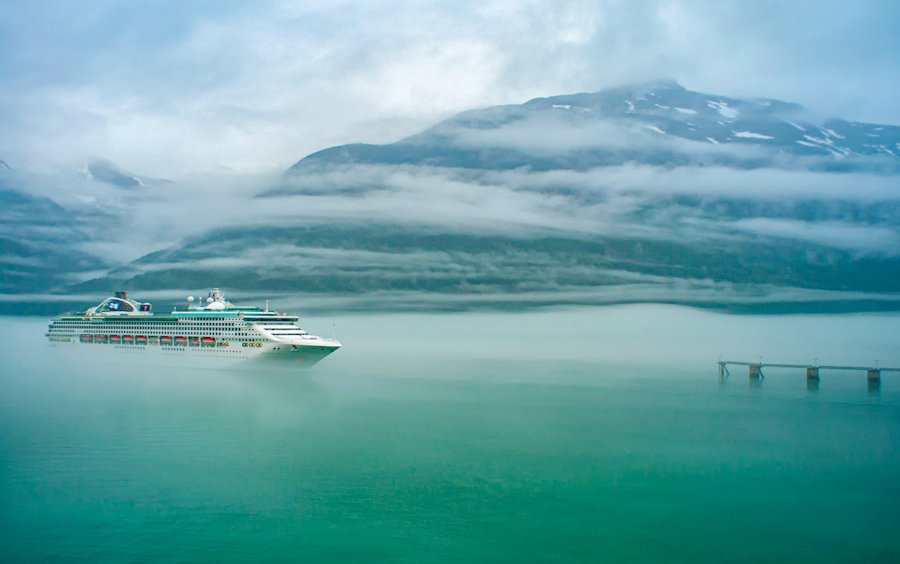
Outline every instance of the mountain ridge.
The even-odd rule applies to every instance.
[[[87,162],[84,170],[84,174],[87,179],[105,183],[123,189],[133,189],[162,184],[174,184],[171,180],[159,178],[154,178],[136,175],[126,171],[108,159],[99,158],[95,157]]]
[[[285,173],[286,179],[331,167],[358,164],[385,165],[403,164],[485,169],[510,169],[530,166],[533,170],[584,169],[630,163],[658,165],[718,165],[745,168],[776,166],[778,157],[792,156],[791,165],[826,171],[870,171],[893,173],[900,171],[900,126],[854,122],[832,117],[818,122],[811,112],[799,104],[767,98],[742,99],[692,91],[671,80],[612,88],[596,92],[534,98],[522,104],[495,106],[461,112],[423,131],[393,143],[381,145],[357,143],[336,146],[317,151],[297,161]],[[556,151],[550,146],[529,146],[499,137],[501,133],[530,133],[529,124],[536,130],[557,126],[584,137],[584,144]],[[739,154],[726,147],[762,149],[758,154]],[[589,127],[606,124],[612,127],[608,132],[598,129],[593,139]],[[481,143],[485,137],[502,141],[493,145]]]

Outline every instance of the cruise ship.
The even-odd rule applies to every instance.
[[[196,303],[193,297],[187,297],[188,307],[181,309],[175,307],[171,313],[153,313],[151,303],[132,300],[124,290],[81,313],[62,316],[51,321],[46,335],[51,343],[70,343],[93,350],[106,349],[163,354],[167,357],[200,357],[224,359],[259,359],[295,362],[310,367],[342,346],[339,341],[309,334],[298,326],[299,317],[268,310],[268,301],[265,308],[236,306],[226,300],[219,288],[213,288],[204,301]]]

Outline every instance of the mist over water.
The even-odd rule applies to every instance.
[[[818,390],[809,392],[801,370],[768,370],[762,384],[751,385],[743,369],[720,382],[715,368],[718,359],[773,362],[899,366],[899,315],[731,316],[677,307],[625,306],[508,313],[367,315],[303,318],[306,330],[330,336],[333,322],[344,347],[308,372],[260,370],[248,364],[229,369],[183,370],[142,365],[142,356],[48,346],[45,319],[0,318],[0,545],[9,560],[409,561],[888,561],[900,555],[895,531],[900,495],[900,374],[884,373],[879,391],[868,390],[864,373],[823,372]]]

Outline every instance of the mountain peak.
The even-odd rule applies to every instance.
[[[611,96],[632,97],[644,96],[650,93],[677,92],[686,92],[685,87],[673,79],[658,79],[649,81],[632,83],[592,92],[584,92],[535,98],[525,103],[525,105],[540,105],[548,100],[553,101],[576,99],[585,100],[598,99]]]
[[[153,178],[135,175],[122,169],[114,163],[108,160],[100,158],[94,158],[86,164],[85,172],[85,176],[90,179],[106,183],[120,188],[124,188],[128,189],[160,184],[170,184],[172,181],[160,178]]]
[[[629,163],[671,166],[712,165],[745,168],[793,166],[818,170],[892,172],[900,171],[900,127],[850,122],[839,119],[822,120],[799,104],[764,98],[738,98],[689,90],[673,79],[661,79],[591,92],[536,98],[520,105],[496,106],[462,112],[422,132],[389,145],[349,145],[322,150],[291,166],[291,173],[338,165],[367,164],[396,165],[419,165],[476,169],[502,169],[525,168],[533,170],[571,169],[578,170]]]
[[[660,79],[631,83],[605,90],[619,90],[639,92],[670,90],[685,90],[687,89],[676,80],[671,78],[660,78]]]
[[[91,179],[107,183],[122,188],[134,188],[144,185],[137,177],[125,172],[115,164],[105,159],[95,158],[88,162],[86,166],[86,176]]]

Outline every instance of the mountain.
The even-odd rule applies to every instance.
[[[32,171],[24,169],[0,168],[0,294],[21,295],[56,291],[73,283],[102,273],[115,265],[115,261],[90,250],[94,248],[107,248],[116,240],[129,239],[122,233],[135,227],[134,208],[142,203],[133,193],[126,196],[106,183],[94,183],[67,169],[61,173]],[[7,303],[13,303],[14,297],[6,301],[0,300],[0,311],[8,312]]]
[[[699,245],[676,241],[550,233],[527,236],[450,233],[406,226],[379,224],[346,224],[287,227],[250,227],[223,228],[187,240],[176,247],[152,253],[103,277],[72,288],[80,292],[101,292],[117,286],[154,292],[164,289],[201,288],[220,281],[232,291],[253,295],[268,292],[295,295],[355,298],[349,307],[371,310],[398,309],[397,300],[408,295],[406,309],[459,309],[469,307],[518,307],[572,303],[669,302],[733,309],[789,301],[793,308],[809,308],[812,301],[822,300],[811,309],[846,307],[848,300],[878,309],[896,307],[896,300],[884,300],[883,294],[900,291],[900,259],[875,256],[855,256],[822,246],[764,236]],[[769,296],[770,289],[804,287],[808,292],[795,291],[788,299]]]
[[[102,270],[111,266],[109,262],[79,249],[87,237],[79,220],[69,212],[47,198],[37,197],[0,187],[0,282],[0,292],[9,294],[41,292],[70,284],[81,274]]]
[[[169,184],[171,180],[146,177],[141,177],[127,172],[123,170],[118,166],[110,161],[103,159],[93,159],[86,164],[85,173],[86,177],[93,180],[109,184],[120,188],[131,189],[150,185]]]
[[[352,144],[325,149],[301,159],[288,170],[288,178],[341,165],[420,165],[474,169],[580,170],[631,163],[672,166],[719,165],[747,168],[795,166],[828,171],[878,170],[893,173],[900,171],[900,127],[847,121],[840,119],[820,119],[800,105],[771,99],[741,99],[691,91],[670,80],[601,91],[534,99],[521,105],[499,106],[463,112],[423,132],[387,145]]]
[[[750,311],[814,311],[900,309],[900,196],[897,182],[900,127],[820,118],[797,104],[768,99],[746,100],[690,91],[675,83],[665,81],[592,93],[539,98],[522,104],[466,111],[415,135],[389,145],[354,144],[326,149],[303,158],[287,171],[279,185],[269,187],[247,203],[245,224],[230,222],[110,271],[106,276],[71,287],[73,291],[106,291],[115,286],[148,291],[217,285],[248,294],[275,293],[315,297],[313,305],[343,298],[342,307],[366,309],[452,309],[472,307],[516,307],[568,303],[672,302]]]

